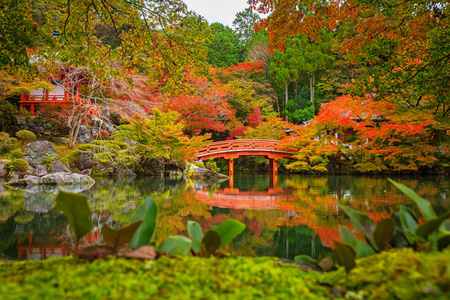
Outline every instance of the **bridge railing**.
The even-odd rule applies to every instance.
[[[278,140],[268,140],[256,139],[248,140],[242,139],[244,140],[232,140],[215,142],[210,144],[206,146],[197,153],[197,155],[201,155],[206,154],[221,152],[233,150],[246,150],[257,149],[278,150]]]

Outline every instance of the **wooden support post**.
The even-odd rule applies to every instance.
[[[35,116],[35,109],[34,104],[31,104],[31,116]]]
[[[233,158],[232,158],[228,160],[228,175],[229,177],[233,177],[234,173],[234,162]]]
[[[270,181],[270,187],[272,188],[276,188],[278,183],[278,175],[276,174],[270,173],[270,178],[269,183]]]
[[[230,176],[228,181],[229,183],[229,188],[232,189],[234,188],[234,176]]]
[[[274,159],[269,159],[269,173],[275,175],[278,173],[277,168],[277,161]]]

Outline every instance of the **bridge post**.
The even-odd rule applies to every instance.
[[[228,175],[229,177],[233,177],[234,173],[234,162],[233,158],[229,158],[231,159],[228,159]]]
[[[269,173],[273,175],[277,175],[278,172],[277,167],[277,163],[276,159],[269,159]]]

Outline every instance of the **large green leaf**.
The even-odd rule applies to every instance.
[[[391,179],[388,179],[391,183],[406,195],[412,200],[413,200],[419,209],[426,221],[437,218],[437,216],[430,202],[422,198],[413,191],[413,190],[406,186],[402,184],[396,182]]]
[[[310,256],[306,255],[298,255],[300,256],[295,256],[294,259],[297,262],[302,263],[306,263],[311,265],[321,270],[322,270],[322,268],[316,260],[311,258]]]
[[[245,230],[246,226],[245,224],[236,220],[230,219],[224,220],[221,224],[214,228],[219,234],[221,238],[221,243],[219,249],[223,248],[226,245],[236,236],[243,232]]]
[[[384,250],[386,248],[386,244],[390,243],[394,235],[395,229],[395,221],[390,218],[386,218],[388,219],[384,219],[377,223],[373,236],[375,242],[377,246],[380,251]]]
[[[201,227],[197,222],[193,221],[188,221],[187,226],[188,233],[190,238],[192,242],[192,248],[195,253],[200,253],[203,236],[203,233]]]
[[[335,249],[334,253],[333,253],[336,260],[340,265],[345,267],[346,273],[347,273],[356,266],[356,253],[354,249],[348,245],[340,242],[334,241]]]
[[[349,245],[350,246],[355,250],[356,254],[356,258],[361,258],[369,256],[376,254],[375,253],[374,249],[368,244],[362,241],[358,240],[348,228],[343,226],[340,226],[340,236],[344,243]]]
[[[339,235],[343,242],[349,245],[353,245],[356,243],[357,239],[353,234],[347,227],[343,226],[339,226],[340,230],[340,231]]]
[[[450,234],[442,237],[437,240],[437,246],[438,250],[442,251],[444,249],[450,245]]]
[[[419,227],[418,227],[416,231],[417,235],[418,235],[426,239],[432,232],[438,231],[444,221],[448,219],[450,215],[450,210],[442,215],[435,219],[430,220]]]
[[[413,215],[407,210],[401,209],[400,212],[400,219],[403,230],[406,237],[409,243],[411,244],[415,243],[418,239],[418,237],[415,232],[417,227],[418,227],[418,223],[417,222]]]
[[[109,226],[108,224],[104,223],[102,227],[102,232],[103,238],[106,244],[114,249],[129,242],[133,237],[136,232],[143,221],[142,220],[138,220],[129,224],[128,224],[116,229]]]
[[[206,231],[206,233],[201,242],[201,250],[202,256],[207,257],[208,257],[213,254],[219,249],[221,242],[221,238],[218,232],[213,229]]]
[[[55,199],[55,204],[54,202],[53,208],[62,212],[66,217],[77,239],[79,239],[88,233],[93,229],[93,225],[91,219],[92,212],[91,211],[88,203],[87,196],[81,194],[77,194],[60,190],[58,194]]]
[[[137,230],[134,235],[129,244],[132,249],[135,249],[145,245],[149,244],[152,238],[156,224],[157,211],[157,207],[155,201],[151,197],[147,197],[144,202],[136,211],[132,218],[132,222],[139,220],[143,220],[142,224]]]
[[[359,231],[365,235],[366,239],[371,245],[372,247],[376,248],[376,245],[373,238],[373,233],[375,229],[375,225],[370,217],[351,208],[344,205],[339,205],[339,206],[347,215],[350,219],[355,229]]]
[[[176,255],[180,255],[187,256],[191,248],[192,242],[190,239],[184,236],[171,236],[162,242],[163,243],[159,246],[159,250],[166,253],[171,256]]]

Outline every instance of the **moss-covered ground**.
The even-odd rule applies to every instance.
[[[430,253],[419,253],[408,250],[387,252],[358,261],[358,267],[352,270],[347,280],[344,271],[340,270],[323,275],[304,271],[292,265],[280,264],[273,258],[253,258],[237,257],[224,259],[187,257],[172,259],[166,257],[156,261],[145,261],[118,259],[101,260],[90,263],[72,257],[51,259],[44,261],[32,261],[0,264],[0,294],[9,299],[178,299],[330,299],[337,297],[324,282],[346,291],[346,299],[450,299],[450,252]]]

